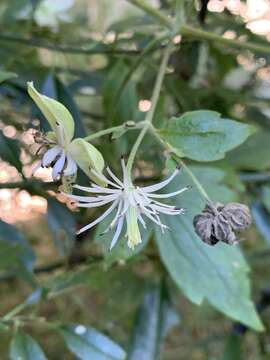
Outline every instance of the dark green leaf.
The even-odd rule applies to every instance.
[[[123,229],[119,239],[117,243],[114,248],[110,251],[110,246],[113,236],[114,230],[108,232],[104,234],[102,233],[108,228],[113,218],[113,214],[106,219],[98,225],[95,234],[95,242],[101,245],[105,260],[109,263],[120,260],[126,260],[138,254],[144,249],[148,242],[153,232],[153,228],[151,223],[147,221],[147,229],[141,232],[142,238],[142,242],[137,246],[133,250],[128,247],[127,243],[127,239],[125,236],[126,231],[125,228]]]
[[[178,155],[182,157],[187,157],[194,160],[201,161],[212,161],[221,159],[225,156],[226,152],[234,148],[244,142],[254,131],[254,127],[227,119],[221,119],[219,113],[205,110],[199,110],[186,113],[180,117],[173,117],[163,129],[159,131],[164,140],[170,144]]]
[[[270,158],[268,152],[264,150],[269,146],[270,138],[270,132],[265,130],[264,131],[260,131],[249,138],[246,143],[245,143],[238,148],[229,153],[226,157],[225,161],[235,168],[243,170],[264,170],[270,168]]]
[[[251,209],[254,221],[255,224],[258,231],[261,235],[268,245],[270,245],[270,216],[261,202],[257,201],[252,204]]]
[[[2,130],[0,130],[0,155],[1,159],[7,162],[13,166],[20,172],[22,172],[22,164],[20,160],[20,147],[18,141],[7,137],[3,134]]]
[[[177,197],[176,205],[188,208],[188,213],[177,217],[170,216],[164,217],[162,221],[172,229],[163,234],[157,229],[156,238],[162,260],[174,281],[177,285],[191,301],[199,305],[206,299],[216,308],[227,315],[257,330],[262,330],[263,328],[250,297],[250,282],[248,276],[249,268],[242,255],[239,247],[232,247],[220,243],[212,247],[202,242],[194,232],[192,221],[195,214],[199,213],[205,205],[195,189]],[[192,171],[207,190],[212,200],[225,203],[234,200],[233,193],[223,185],[219,185],[224,175],[221,170],[208,167],[191,167]],[[187,185],[190,181],[185,172],[178,181],[177,188]],[[168,191],[172,191],[176,189],[172,185]]]
[[[71,325],[66,325],[59,328],[59,332],[64,339],[69,350],[82,360],[124,360],[126,357],[126,353],[119,345],[114,342],[109,338],[91,327],[87,327],[83,325],[77,324],[73,324]]]
[[[35,255],[24,237],[15,227],[0,220],[0,269],[4,270],[9,270],[13,271],[21,269],[22,265],[26,269],[30,271],[32,270],[35,259]]]
[[[69,254],[73,247],[75,242],[76,223],[73,215],[69,209],[64,205],[58,202],[57,200],[50,198],[48,201],[48,208],[47,212],[48,224],[52,232],[54,241],[56,246],[58,250],[61,255],[65,255]]]
[[[159,359],[161,343],[164,338],[172,327],[179,324],[180,320],[170,300],[164,284],[159,284],[150,286],[149,286],[145,293],[142,304],[139,308],[136,319],[136,321],[132,336],[128,359],[131,360],[154,360]]]
[[[220,359],[218,360],[241,360],[242,358],[241,353],[242,355],[241,347],[242,339],[240,336],[234,335],[230,335],[227,339],[225,343],[225,347],[224,352]]]
[[[46,360],[47,358],[42,350],[38,344],[32,337],[25,333],[21,331],[19,331],[19,332],[15,334],[12,340],[10,348],[10,356],[11,360]]]

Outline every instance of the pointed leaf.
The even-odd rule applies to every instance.
[[[68,255],[71,251],[73,247],[75,242],[76,224],[75,219],[73,215],[66,206],[58,202],[57,200],[50,198],[48,201],[48,208],[47,212],[48,224],[52,232],[54,241],[57,248],[59,252],[62,256]]]
[[[220,114],[216,112],[203,110],[184,113],[181,117],[173,117],[163,129],[159,131],[162,138],[172,146],[177,154],[182,157],[187,157],[194,160],[201,161],[212,161],[224,158],[226,152],[234,148],[242,143],[255,131],[254,127],[228,119],[221,119]]]
[[[161,284],[149,286],[146,291],[141,305],[138,310],[136,321],[132,336],[128,359],[131,360],[155,360],[159,358],[160,352],[161,342],[168,332],[173,326],[178,325],[180,321],[179,317],[170,300],[165,285],[161,283]]]
[[[39,345],[32,337],[25,333],[21,331],[17,333],[16,333],[13,338],[11,343],[10,350],[10,359],[13,360],[46,360],[47,358]]]
[[[191,301],[199,305],[206,299],[217,309],[232,318],[257,330],[262,331],[263,327],[258,316],[254,305],[250,299],[250,282],[248,276],[249,268],[241,253],[241,248],[220,243],[212,247],[202,242],[195,233],[192,222],[194,215],[200,212],[205,205],[195,189],[177,197],[173,204],[188,208],[188,213],[177,217],[167,216],[161,220],[171,229],[163,235],[157,228],[156,239],[162,260],[172,278],[178,286]],[[223,171],[207,167],[192,167],[193,172],[208,191],[214,201],[225,202],[233,200],[233,193],[223,185],[218,185],[222,180]],[[177,188],[184,186],[191,182],[186,174],[183,174],[178,181]],[[174,191],[177,187],[171,185],[167,191]],[[217,181],[213,180],[217,175],[222,177]]]
[[[57,127],[57,123],[60,123],[63,127],[64,130],[66,143],[69,143],[72,139],[74,135],[74,122],[72,116],[65,106],[59,102],[39,93],[34,87],[33,82],[28,82],[28,92],[30,96],[39,108],[43,114],[49,122],[53,130],[55,131]]]
[[[15,167],[20,172],[22,172],[22,164],[20,160],[20,149],[18,141],[7,137],[3,134],[2,130],[0,130],[0,156],[2,160],[7,162],[11,165]]]
[[[109,338],[91,327],[87,327],[83,325],[76,324],[62,326],[58,331],[64,339],[69,350],[82,360],[87,360],[91,359],[96,360],[124,360],[126,357],[126,353],[119,345],[114,342]]]

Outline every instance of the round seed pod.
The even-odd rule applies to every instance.
[[[230,203],[225,206],[224,207],[221,212],[224,216],[230,223],[233,230],[239,232],[246,230],[251,224],[252,223],[252,219],[251,214],[249,209],[246,205],[239,203]]]
[[[210,245],[215,245],[219,240],[215,238],[212,233],[214,219],[215,219],[214,215],[209,212],[205,211],[205,212],[195,216],[193,220],[193,222],[194,228],[198,236],[206,243]]]

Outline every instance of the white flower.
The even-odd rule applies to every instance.
[[[101,180],[107,183],[110,187],[104,187],[94,184],[90,187],[86,187],[74,185],[75,188],[96,195],[94,196],[80,196],[67,194],[68,197],[76,201],[78,207],[93,208],[105,205],[110,204],[108,208],[102,215],[92,222],[79,230],[78,234],[83,232],[91,228],[100,222],[116,209],[116,212],[109,226],[105,231],[106,232],[115,228],[114,235],[110,247],[111,250],[115,245],[122,231],[125,220],[126,221],[128,245],[132,249],[141,242],[141,237],[138,222],[146,229],[146,224],[143,218],[147,218],[160,227],[162,232],[169,227],[161,223],[159,214],[174,215],[178,215],[183,213],[185,209],[165,204],[156,200],[173,197],[185,191],[191,187],[188,186],[174,192],[166,194],[157,194],[155,192],[163,188],[173,180],[180,170],[179,166],[175,170],[167,179],[154,185],[142,187],[130,184],[126,167],[124,160],[122,158],[121,162],[123,175],[123,181],[119,180],[108,166],[106,169],[111,179],[107,178],[102,174],[98,174],[93,169],[93,173]]]
[[[99,178],[98,178],[91,173],[91,169],[94,169],[98,174],[102,173],[104,165],[104,160],[102,154],[92,145],[83,139],[81,138],[74,138],[75,127],[74,120],[71,114],[65,106],[57,101],[39,93],[34,87],[33,83],[29,82],[28,85],[28,93],[39,108],[50,124],[52,131],[49,132],[43,137],[36,136],[35,140],[43,146],[50,146],[50,149],[45,152],[39,164],[34,170],[35,171],[40,167],[53,167],[52,176],[54,180],[62,176],[68,176],[75,175],[79,166],[89,177],[90,177],[96,182],[100,182]],[[101,185],[104,185],[104,181],[102,181]]]
[[[69,150],[69,145],[72,143],[67,143],[65,140],[64,130],[62,125],[57,122],[56,125],[55,132],[50,134],[52,139],[46,138],[46,135],[41,141],[36,137],[35,141],[43,144],[41,145],[48,145],[53,146],[45,152],[41,160],[38,164],[33,171],[33,173],[41,167],[53,167],[52,176],[54,180],[62,176],[71,176],[76,174],[78,167],[75,161],[72,157],[72,153]]]

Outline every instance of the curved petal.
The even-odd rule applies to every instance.
[[[58,159],[53,167],[53,169],[52,176],[54,180],[57,179],[62,172],[65,164],[65,160],[66,158],[65,153],[63,150],[62,152],[59,159]]]
[[[63,150],[60,147],[56,146],[52,148],[51,148],[44,153],[42,160],[42,166],[44,166],[45,167],[50,165],[61,152]]]
[[[75,161],[73,160],[69,154],[67,154],[67,163],[66,167],[64,171],[64,176],[69,176],[75,174],[77,171],[77,165]]]
[[[57,101],[39,93],[34,87],[33,82],[27,82],[28,89],[28,93],[50,124],[53,130],[56,132],[57,124],[61,124],[63,126],[64,134],[64,140],[66,145],[71,141],[74,135],[74,121],[72,116],[66,107]]]

